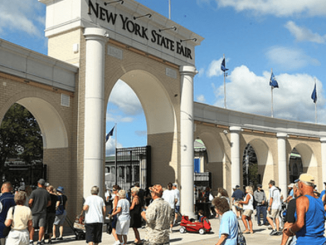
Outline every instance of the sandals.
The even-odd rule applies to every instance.
[[[247,231],[244,231],[243,234],[249,234],[251,232]]]

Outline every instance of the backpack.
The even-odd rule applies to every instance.
[[[237,245],[246,245],[246,240],[240,228],[240,226],[238,223],[238,232],[237,241]]]

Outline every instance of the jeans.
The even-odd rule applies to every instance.
[[[260,225],[260,215],[262,212],[263,216],[263,224],[266,224],[267,222],[266,217],[267,211],[267,207],[265,206],[258,206],[256,207],[257,213],[257,224]]]

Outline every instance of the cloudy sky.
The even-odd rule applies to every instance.
[[[270,73],[272,68],[279,85],[279,89],[274,89],[274,117],[307,122],[314,122],[315,105],[310,97],[316,80],[318,99],[317,103],[318,123],[326,124],[325,97],[323,86],[326,82],[326,0],[320,0],[175,0],[171,0],[171,19],[206,39],[196,49],[196,66],[199,73],[195,78],[194,96],[196,101],[222,107],[224,106],[223,74],[220,69],[223,53],[226,57],[226,65],[229,69],[226,81],[227,99],[227,108],[235,110],[267,116],[271,116],[271,90],[269,84]],[[0,37],[4,39],[42,53],[47,54],[47,41],[44,35],[45,6],[36,0],[7,0],[0,2]],[[127,85],[120,81],[114,87],[107,111],[107,133],[117,122],[118,126],[118,146],[123,147],[146,145],[146,120],[140,104],[137,97]],[[141,3],[168,18],[168,0],[138,0]],[[112,152],[115,144],[115,135],[107,143],[108,152]]]

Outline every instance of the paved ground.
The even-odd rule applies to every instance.
[[[210,219],[212,227],[212,233],[208,234],[201,235],[197,233],[189,233],[181,234],[179,231],[180,226],[175,226],[171,235],[170,236],[170,241],[171,245],[187,244],[188,245],[206,245],[210,244],[211,245],[216,244],[218,239],[219,221],[218,219]],[[255,220],[253,220],[254,224],[254,234],[244,234],[248,245],[253,245],[257,244],[270,245],[280,244],[281,236],[270,236],[269,234],[271,230],[267,230],[267,226],[257,226]],[[64,241],[54,241],[53,244],[62,244],[77,245],[86,244],[85,240],[76,241],[73,235],[64,237]],[[112,236],[104,232],[102,239],[102,244],[113,244],[114,240]],[[134,235],[132,229],[130,229],[128,235],[128,244],[131,244],[134,239]],[[144,238],[145,234],[145,229],[139,229],[141,238]],[[243,224],[241,220],[240,223],[243,231]]]

